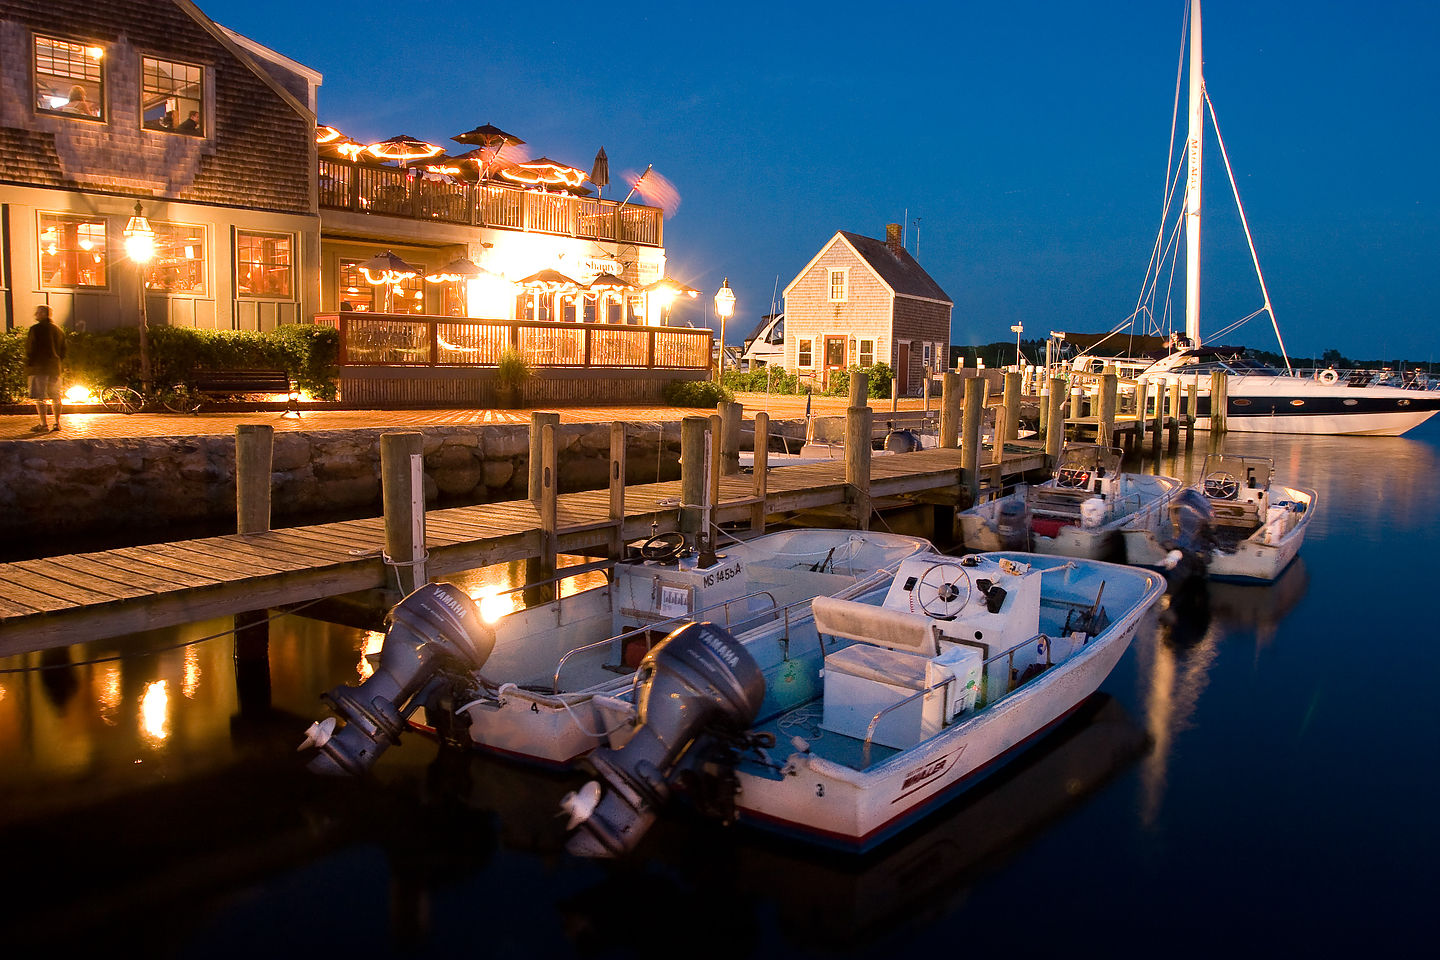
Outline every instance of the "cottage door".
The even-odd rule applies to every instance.
[[[824,341],[822,387],[828,389],[828,381],[833,371],[846,369],[846,338],[843,334],[838,336],[825,336]]]
[[[897,344],[897,363],[895,374],[897,381],[897,396],[908,396],[909,392],[910,357],[910,342],[900,340]]]

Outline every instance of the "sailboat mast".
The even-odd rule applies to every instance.
[[[1203,129],[1203,69],[1200,0],[1191,0],[1188,123],[1188,180],[1186,194],[1186,337],[1196,346],[1200,345],[1199,315],[1201,188]]]

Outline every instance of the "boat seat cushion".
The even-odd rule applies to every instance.
[[[933,670],[929,658],[915,654],[861,644],[856,644],[825,656],[825,667],[827,674],[834,672],[914,690],[922,690],[938,680],[931,679],[937,672],[942,676],[948,672],[942,667]]]
[[[932,621],[924,615],[903,612],[854,601],[818,596],[812,603],[812,610],[818,632],[823,635],[855,640],[888,648],[906,650],[932,657],[939,654],[938,633]]]

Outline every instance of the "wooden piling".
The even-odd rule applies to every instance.
[[[740,470],[740,440],[743,415],[743,404],[732,401],[720,401],[717,405],[717,413],[721,420],[721,429],[719,433],[721,441],[720,474],[727,476],[738,474]]]
[[[1064,426],[1062,408],[1065,396],[1065,381],[1057,377],[1050,381],[1047,418],[1048,430],[1045,441],[1045,451],[1051,462],[1052,466],[1058,462],[1064,443]]]
[[[1012,441],[1018,439],[1021,389],[1021,375],[1018,370],[1007,372],[1004,376],[1002,401],[1005,409],[1004,426],[1003,432],[997,428],[997,452],[1004,447],[1002,441]]]
[[[1097,442],[1103,445],[1109,445],[1113,442],[1118,396],[1118,376],[1112,372],[1105,372],[1101,379],[1097,434]]]
[[[765,528],[765,503],[768,487],[769,414],[764,411],[758,411],[754,419],[754,445],[753,472],[755,504],[752,508],[750,528],[753,533],[763,533]]]
[[[1048,430],[1048,423],[1050,411],[1050,400],[1051,392],[1048,383],[1042,385],[1038,391],[1039,399],[1037,437],[1042,446],[1046,441]]]
[[[534,411],[531,415],[528,438],[529,442],[527,497],[539,510],[543,484],[543,466],[544,462],[543,439],[545,426],[552,427],[558,430],[561,416],[556,412]],[[525,568],[525,583],[538,585],[525,591],[523,596],[527,605],[538,605],[554,599],[554,584],[544,583],[554,576],[554,565],[546,563],[543,556],[527,558]]]
[[[1136,428],[1134,434],[1135,449],[1139,449],[1143,443],[1146,430],[1146,416],[1148,401],[1148,383],[1143,380],[1139,380],[1136,387]]]
[[[1226,430],[1226,410],[1228,402],[1228,388],[1227,375],[1222,371],[1217,370],[1211,372],[1210,409],[1210,429],[1212,438],[1223,435]]]
[[[940,430],[939,443],[940,447],[950,449],[958,447],[962,408],[961,378],[957,373],[948,371],[942,375],[942,392],[940,414]]]
[[[1189,450],[1193,445],[1195,423],[1198,417],[1198,373],[1186,387],[1187,392],[1186,405],[1185,444]]]
[[[1164,410],[1166,398],[1166,388],[1163,381],[1155,384],[1155,406],[1152,423],[1152,446],[1154,453],[1158,455],[1163,437],[1164,427]]]
[[[609,487],[609,518],[613,525],[611,539],[611,559],[621,559],[624,550],[623,525],[625,513],[626,458],[627,450],[627,426],[625,422],[612,422],[610,444]],[[660,445],[663,450],[663,437]]]
[[[1177,379],[1170,384],[1169,393],[1168,451],[1172,453],[1178,449],[1180,422],[1182,417],[1181,410],[1181,382]]]
[[[538,503],[539,493],[541,485],[541,473],[543,426],[552,425],[558,429],[560,422],[560,416],[557,412],[534,411],[531,415],[529,430],[529,464],[527,494],[532,503]]]
[[[270,530],[273,451],[273,427],[268,424],[241,424],[236,427],[236,507],[237,533],[244,534],[265,532]]]
[[[386,558],[394,567],[400,592],[406,596],[428,581],[425,562],[425,515],[423,459],[423,436],[418,432],[395,432],[382,434],[380,439],[383,507],[385,524]]]
[[[979,495],[979,475],[981,440],[987,384],[983,377],[966,378],[964,392],[961,447],[962,453],[962,474],[969,493],[969,502],[974,505]]]
[[[858,529],[868,530],[872,505],[870,493],[870,475],[873,414],[868,404],[868,375],[862,371],[851,374],[850,401],[847,411],[845,449],[846,483],[854,509]]]
[[[242,713],[254,710],[267,711],[272,705],[272,689],[269,659],[269,633],[270,615],[268,609],[235,613],[233,619],[234,636],[233,656],[237,700]]]
[[[683,417],[681,428],[681,507],[679,519],[679,531],[693,538],[703,530],[703,519],[701,507],[705,494],[705,465],[709,419],[699,415]]]

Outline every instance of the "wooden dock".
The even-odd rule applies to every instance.
[[[386,535],[384,518],[371,518],[0,564],[0,657],[249,611],[286,606],[363,590],[396,586],[396,575],[383,556]],[[428,511],[423,524],[429,577],[539,556],[545,548],[541,513],[529,499]],[[678,528],[682,480],[623,487],[623,518],[615,519],[611,489],[566,493],[556,497],[555,547],[559,553],[594,553],[597,546],[630,541]],[[801,511],[838,507],[849,502],[844,460],[769,469],[760,483],[745,473],[720,478],[715,521],[722,524],[752,521],[763,505],[764,516],[783,517]],[[960,447],[874,457],[870,464],[870,500],[877,510],[901,503],[958,503],[965,480]],[[1000,460],[979,467],[981,485],[997,486],[1001,478],[1045,467],[1045,453],[1034,445],[1007,444]]]

